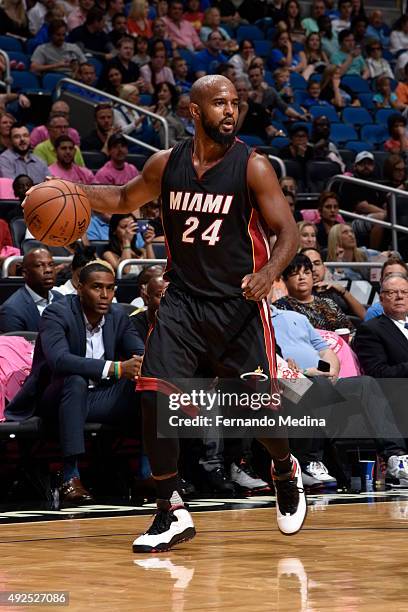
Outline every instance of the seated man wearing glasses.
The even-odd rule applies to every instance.
[[[384,313],[362,324],[357,331],[354,343],[354,348],[358,356],[361,365],[367,375],[382,379],[395,378],[408,378],[408,279],[400,273],[387,276],[383,280],[380,292],[380,298]]]

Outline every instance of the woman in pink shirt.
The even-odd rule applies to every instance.
[[[167,61],[167,55],[163,44],[158,40],[160,46],[154,44],[151,54],[151,61],[140,69],[140,74],[146,84],[146,91],[153,95],[156,85],[165,82],[175,85],[174,75],[171,69],[166,65]]]

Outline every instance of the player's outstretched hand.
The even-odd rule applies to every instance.
[[[142,362],[143,357],[139,356],[133,355],[131,359],[122,362],[122,373],[123,377],[132,380],[136,379],[140,373]]]
[[[266,270],[261,270],[258,272],[247,275],[243,278],[241,285],[244,297],[247,299],[255,301],[259,301],[267,297],[271,289],[272,284],[272,280],[269,274]]]

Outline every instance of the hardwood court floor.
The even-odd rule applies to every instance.
[[[0,525],[0,590],[35,591],[70,590],[70,607],[37,607],[29,609],[72,611],[200,612],[205,610],[229,612],[295,612],[300,611],[361,612],[391,612],[408,611],[408,501],[384,503],[341,505],[312,508],[303,531],[294,537],[284,537],[277,532],[274,508],[194,513],[198,534],[192,542],[182,545],[171,553],[137,556],[131,552],[131,544],[135,535],[143,530],[149,520],[146,516],[62,521]],[[18,609],[0,607],[0,611]]]

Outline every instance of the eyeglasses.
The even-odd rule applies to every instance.
[[[407,297],[408,295],[408,290],[384,290],[380,292],[386,295],[391,298],[395,298],[398,294],[398,296]]]

